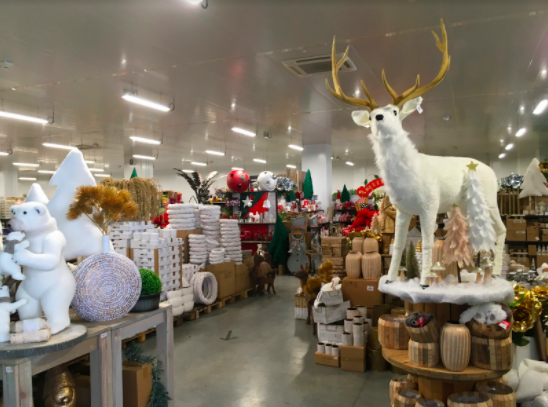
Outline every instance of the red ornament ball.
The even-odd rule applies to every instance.
[[[227,186],[234,192],[244,192],[248,190],[249,186],[249,175],[245,171],[239,170],[232,170],[227,176]]]

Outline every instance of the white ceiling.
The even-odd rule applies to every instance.
[[[67,151],[44,148],[42,142],[99,145],[84,154],[113,169],[123,165],[132,154],[158,155],[155,169],[192,168],[181,159],[205,161],[205,149],[227,150],[226,157],[209,156],[213,167],[249,163],[253,157],[267,157],[269,164],[298,161],[299,153],[287,148],[288,144],[331,142],[335,155],[359,161],[373,159],[365,129],[355,126],[349,114],[355,108],[333,99],[324,86],[325,76],[300,78],[289,72],[281,61],[298,57],[330,54],[333,35],[337,35],[339,53],[348,43],[357,71],[341,74],[341,83],[350,95],[362,78],[378,102],[387,104],[390,100],[380,80],[383,67],[391,84],[399,92],[411,86],[417,73],[425,84],[438,73],[441,57],[429,30],[439,30],[439,18],[443,17],[447,27],[451,68],[444,82],[425,96],[423,115],[413,114],[404,124],[419,148],[428,154],[472,156],[484,160],[496,158],[508,125],[534,129],[516,143],[515,150],[537,148],[548,132],[548,115],[532,118],[531,112],[537,101],[548,93],[548,80],[538,73],[548,66],[548,5],[547,1],[380,0],[376,1],[316,0],[210,0],[207,11],[184,0],[50,1],[4,1],[0,9],[0,60],[13,60],[13,68],[0,70],[0,89],[4,110],[47,118],[55,111],[55,124],[42,126],[0,118],[0,151],[12,147],[14,155],[0,158],[4,165],[18,161],[44,163],[43,169],[53,169]],[[121,99],[122,92],[134,88],[140,95],[167,104],[174,100],[175,110],[166,114],[131,104]],[[130,135],[164,138],[160,148],[131,142]],[[259,128],[259,136],[254,139],[232,133],[231,127]],[[263,139],[262,131],[270,131],[273,139]],[[519,116],[520,105],[525,106],[525,114]]]

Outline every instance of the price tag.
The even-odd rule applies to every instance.
[[[107,333],[102,333],[100,336],[101,340],[102,339],[107,337]]]
[[[367,291],[374,291],[374,286],[367,286]]]
[[[11,366],[7,366],[6,368],[6,372],[9,373],[13,373],[13,368]]]
[[[510,326],[510,322],[506,320],[500,321],[498,325],[503,328],[503,329],[508,330]]]

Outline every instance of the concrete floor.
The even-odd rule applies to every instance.
[[[290,275],[276,278],[277,295],[254,296],[227,306],[191,322],[187,322],[174,330],[175,344],[175,392],[171,406],[198,407],[278,407],[282,406],[323,407],[339,406],[382,407],[389,406],[389,381],[395,376],[390,372],[378,373],[368,372],[364,373],[346,372],[336,368],[314,364],[314,353],[317,341],[312,335],[312,328],[304,321],[294,319],[294,294],[298,286],[298,280]],[[155,349],[155,337],[144,343],[145,350]],[[222,340],[232,330],[232,339],[228,341]]]

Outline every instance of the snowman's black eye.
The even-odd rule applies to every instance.
[[[24,211],[23,214],[26,215],[27,213],[28,212]]]
[[[393,112],[395,116],[397,116],[397,112],[395,109]]]

